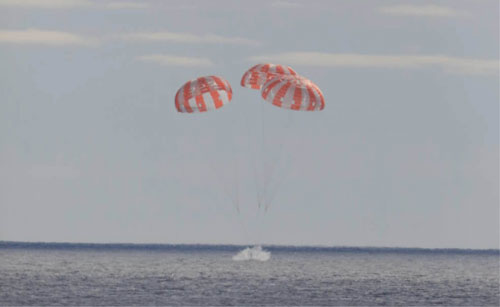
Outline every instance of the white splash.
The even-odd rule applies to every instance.
[[[238,261],[254,260],[261,261],[265,261],[269,260],[271,256],[271,252],[270,252],[263,250],[261,246],[256,246],[252,247],[248,247],[241,251],[237,254],[232,257],[233,260]]]

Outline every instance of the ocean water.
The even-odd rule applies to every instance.
[[[166,245],[135,245],[55,244],[0,242],[0,305],[255,305],[405,305],[500,306],[499,250],[445,250],[370,248],[322,248],[266,246],[254,248],[242,246]]]

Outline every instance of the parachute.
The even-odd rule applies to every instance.
[[[253,89],[259,90],[265,82],[274,77],[278,75],[296,76],[297,74],[291,67],[277,64],[265,63],[267,64],[258,64],[252,67],[246,71],[242,77],[241,82],[241,86]]]
[[[298,75],[291,67],[282,65],[272,64],[259,64],[254,66],[244,73],[241,80],[241,85],[248,88],[261,90],[261,95],[264,100],[278,107],[285,109],[301,111],[319,111],[324,109],[325,103],[323,94],[317,85],[308,79]],[[267,211],[279,186],[282,182],[284,176],[275,176],[286,141],[286,136],[282,135],[275,137],[270,133],[265,132],[265,113],[262,107],[261,126],[262,133],[261,152],[260,158],[256,156],[257,161],[255,166],[256,172],[256,177],[261,177],[256,180],[258,208],[262,206]],[[275,157],[270,157],[266,148],[266,138],[272,138],[268,145],[274,148],[279,154]],[[293,118],[289,113],[287,126]],[[279,122],[278,118],[273,118],[273,122]]]
[[[228,81],[218,76],[205,76],[187,82],[182,86],[178,90],[175,97],[175,105],[178,112],[184,113],[203,112],[218,109],[230,102],[232,97],[232,89]]]
[[[201,77],[188,81],[179,88],[175,96],[175,106],[177,111],[181,113],[202,113],[218,109],[228,104],[232,98],[232,89],[230,83],[222,77],[213,75]],[[208,154],[204,157],[212,171],[213,175],[218,181],[226,195],[231,201],[239,214],[238,193],[237,168],[237,162],[233,154],[233,161],[227,161],[226,168],[223,169],[217,166],[216,158]],[[225,136],[227,129],[221,130],[219,125],[213,125],[213,118],[205,117],[201,122],[204,131],[210,131],[209,134],[219,137]],[[203,135],[196,133],[194,136],[194,141],[202,146],[207,146],[203,141]],[[230,135],[226,140],[230,147],[234,147],[234,140]],[[225,171],[232,171],[233,175],[229,178],[225,178]]]
[[[300,120],[304,115],[297,112],[281,112],[277,110],[267,110],[267,102],[284,110],[307,111],[319,111],[324,109],[325,103],[323,94],[317,85],[310,80],[301,76],[290,67],[285,65],[267,63],[254,65],[244,73],[241,79],[241,87],[259,90],[263,100],[260,107],[262,113],[260,117],[255,118],[248,118],[248,112],[244,114],[245,118],[237,118],[238,113],[233,113],[231,117],[223,117],[229,121],[227,125],[223,125],[218,114],[201,118],[197,122],[205,133],[209,130],[211,135],[223,141],[226,150],[219,149],[216,156],[212,157],[208,148],[214,145],[203,141],[203,134],[199,133],[193,134],[201,139],[195,142],[201,146],[208,146],[200,151],[207,155],[204,157],[228,198],[240,217],[239,194],[239,160],[238,140],[245,139],[250,150],[255,149],[250,158],[255,164],[253,168],[258,207],[257,216],[264,217],[285,177],[286,173],[289,169],[286,162],[290,158],[288,154],[282,154],[289,152],[285,146],[290,136],[286,133],[294,117],[300,121],[299,125],[304,123]],[[177,111],[181,113],[200,113],[218,109],[231,102],[233,91],[228,81],[220,77],[212,75],[198,78],[187,82],[179,88],[175,96],[175,106]],[[246,127],[249,131],[237,131],[237,124],[247,122]],[[265,121],[273,121],[273,129],[267,129]],[[251,144],[252,135],[256,135],[255,144]],[[280,124],[280,118],[287,121]],[[251,127],[252,123],[257,126]]]
[[[262,86],[261,95],[266,101],[278,107],[294,110],[307,111],[316,111],[323,110],[325,106],[324,97],[319,87],[309,80],[303,77],[280,75],[270,79]]]

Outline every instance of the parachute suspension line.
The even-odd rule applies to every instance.
[[[260,159],[261,157],[260,172],[260,183],[261,187],[260,196],[260,207],[264,206],[263,201],[264,203],[266,185],[265,187],[265,183],[266,161],[266,156],[268,140],[266,140],[267,131],[265,130],[267,129],[266,122],[266,115],[264,103],[263,101],[261,104],[262,121],[262,125],[261,134],[262,135],[261,142],[261,152]]]
[[[225,106],[232,100],[232,89],[228,81],[218,76],[211,75],[200,77],[196,79],[188,81],[177,90],[175,97],[175,106],[178,112],[183,113],[202,113],[215,110]],[[224,184],[224,180],[220,175],[220,167],[217,168],[214,161],[215,159],[208,150],[203,150],[206,154],[208,162],[212,169],[212,173],[217,177],[227,195],[239,211],[238,199],[238,193],[232,193],[231,186]],[[209,117],[205,121],[201,119],[201,123],[209,125],[203,129],[210,131],[210,128],[214,126]],[[211,133],[217,138],[222,133]],[[203,144],[207,146],[204,142],[198,142],[198,145]],[[215,129],[217,132],[217,124]],[[200,134],[196,133],[197,137]]]
[[[256,186],[257,192],[258,210],[263,206],[263,189],[264,189],[263,185],[265,148],[265,120],[264,103],[259,101],[261,113],[260,120],[260,131],[261,135],[260,140],[255,141],[260,145],[255,155],[256,165],[254,172],[259,174],[255,176],[256,178]]]
[[[274,199],[281,186],[284,182],[288,173],[289,168],[286,166],[288,166],[290,162],[290,158],[288,156],[284,162],[284,165],[285,173],[280,176],[274,187],[270,192],[266,207],[265,208],[265,212],[267,212],[267,211]]]
[[[232,165],[232,169],[229,173],[229,177],[233,177],[235,179],[231,181],[231,178],[227,178],[228,176],[223,176],[228,173],[228,172],[224,172],[225,168],[218,166],[216,162],[214,157],[205,150],[204,151],[208,153],[207,156],[209,156],[208,163],[211,169],[212,173],[216,178],[218,183],[222,188],[223,193],[231,203],[239,216],[240,211],[239,208],[239,204],[238,193],[233,186],[237,179],[235,175],[236,173],[234,169],[234,139],[230,135],[228,138],[233,148],[230,149],[233,157],[232,163],[228,163],[228,165]],[[220,130],[224,128],[217,128],[217,124],[212,134],[213,135],[220,136],[222,135]],[[198,144],[202,144],[201,140],[198,140]]]
[[[238,150],[234,147],[233,156],[233,186],[235,194],[234,197],[234,204],[237,211],[238,215],[240,214],[239,197],[239,171],[238,162],[239,162],[237,158],[238,154]],[[234,140],[233,144],[236,148],[236,141]]]
[[[269,164],[265,169],[269,171],[265,175],[263,196],[264,206],[264,213],[266,213],[271,204],[278,189],[281,184],[284,180],[284,176],[279,176],[276,180],[275,175],[283,156],[285,145],[285,143],[288,143],[287,137],[288,133],[284,133],[278,137],[275,137],[276,141],[277,147],[277,155],[273,157]],[[285,131],[289,130],[293,120],[292,112],[296,112],[294,111],[286,110],[288,114],[287,115],[286,121],[283,127]]]
[[[260,146],[260,139],[259,135],[261,131],[259,131],[262,125],[262,116],[256,120],[251,121],[249,116],[244,116],[245,123],[247,135],[246,134],[247,146],[247,150],[250,154],[250,162],[253,166],[253,177],[256,199],[258,204],[258,208],[262,207],[261,206],[261,180],[259,177],[261,172],[260,169],[262,164],[259,158],[263,154],[262,146]],[[262,103],[261,105],[261,112],[263,115]],[[260,210],[256,210],[257,216]]]
[[[239,180],[238,161],[237,156],[238,158],[238,147],[236,143],[238,138],[237,139],[236,134],[234,129],[230,130],[233,131],[229,137],[230,143],[231,149],[230,147],[231,162],[232,168],[230,174],[231,174],[229,180],[228,188],[231,193],[232,204],[236,211],[238,215],[240,215],[239,196]]]
[[[245,112],[245,109],[240,108],[238,113],[239,117],[237,122],[242,124],[241,128],[240,140],[246,141],[245,145],[247,146],[244,151],[246,153],[243,157],[239,157],[239,161],[244,161],[243,158],[248,160],[248,161],[253,167],[253,177],[255,192],[256,197],[257,195],[258,208],[261,208],[261,195],[259,194],[261,191],[261,181],[259,177],[261,164],[258,157],[263,154],[263,150],[260,147],[260,133],[259,129],[262,124],[262,117],[256,119],[252,116],[248,116],[249,112]],[[253,226],[250,219],[244,217],[245,213],[238,216],[244,232],[246,241],[245,244],[254,245],[260,243],[258,233],[254,231],[262,228],[259,226]],[[260,210],[255,210],[256,215],[255,218],[258,217]],[[240,171],[240,164],[237,164],[236,171]],[[258,103],[264,104],[259,101]],[[257,104],[255,107],[259,107]],[[253,206],[249,208],[254,208]]]

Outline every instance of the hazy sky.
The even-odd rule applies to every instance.
[[[256,243],[369,246],[499,248],[499,1],[180,1],[0,0],[0,240],[31,241],[180,243]],[[322,112],[288,112],[263,102],[258,92],[238,85],[245,70],[260,62],[284,63],[315,82],[324,92],[326,107]],[[218,111],[194,115],[175,112],[174,93],[187,80],[212,73],[228,80],[233,85],[233,102]],[[258,209],[258,197],[269,179],[268,199],[273,199],[267,212]]]

